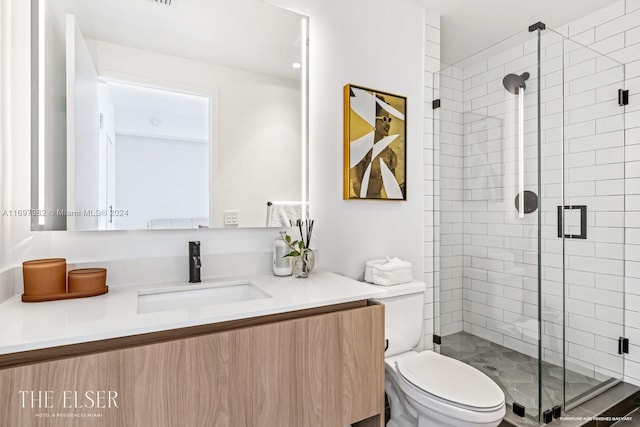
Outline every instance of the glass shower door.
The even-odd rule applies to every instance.
[[[558,406],[567,411],[618,382],[623,377],[623,358],[618,353],[618,338],[623,335],[624,275],[624,108],[617,104],[618,90],[624,86],[624,66],[547,28],[540,32],[540,153],[541,177],[540,328],[540,414],[542,423],[546,412]]]
[[[540,217],[536,206],[539,191],[538,114],[538,64],[537,34],[525,31],[445,69],[435,76],[436,98],[441,99],[441,106],[433,112],[436,132],[436,154],[439,167],[438,186],[434,193],[440,198],[439,239],[434,250],[440,261],[434,288],[436,313],[435,334],[440,336],[441,345],[436,347],[441,353],[465,362],[485,373],[503,389],[509,408],[538,421],[540,407],[539,378],[539,233]]]
[[[540,47],[539,52],[540,85],[538,109],[540,168],[540,213],[541,217],[540,244],[540,281],[539,285],[540,355],[539,359],[540,401],[539,420],[543,421],[543,414],[555,407],[564,405],[564,359],[565,352],[564,315],[565,311],[564,296],[563,239],[557,237],[557,206],[563,204],[563,160],[563,113],[564,99],[563,76],[563,36],[548,29],[538,30]]]
[[[625,194],[624,107],[618,105],[618,90],[624,87],[624,66],[547,28],[523,32],[442,70],[434,76],[435,97],[442,102],[434,112],[435,146],[434,195],[439,198],[439,215],[434,216],[436,268],[434,289],[435,313],[434,332],[440,343],[435,350],[476,367],[492,378],[504,391],[509,408],[541,423],[554,407],[569,409],[618,382],[623,376],[623,357],[618,354],[618,338],[624,335],[624,228]]]
[[[620,105],[618,96],[625,83],[624,65],[574,41],[563,38],[563,89],[564,95],[563,158],[564,203],[558,203],[556,216],[559,224],[556,239],[563,242],[565,333],[564,403],[567,410],[622,380],[624,359],[618,352],[618,339],[624,335],[624,279],[625,209],[625,157],[624,106]]]

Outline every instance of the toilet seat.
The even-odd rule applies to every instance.
[[[422,392],[434,399],[450,405],[476,412],[492,412],[504,406],[505,402],[504,394],[497,384],[486,375],[477,369],[458,360],[429,351],[418,353],[412,353],[396,360],[397,370],[401,377]],[[460,384],[465,384],[461,388]]]

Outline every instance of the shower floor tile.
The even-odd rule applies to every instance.
[[[526,355],[465,332],[460,332],[442,337],[442,343],[440,347],[440,353],[469,364],[484,372],[498,384],[504,392],[508,404],[515,402],[525,406],[527,415],[534,418],[538,417],[538,360]],[[544,361],[541,368],[542,384],[542,409],[551,409],[554,405],[563,404],[563,387],[566,391],[568,402],[590,391],[608,380],[596,379],[572,371],[566,370],[566,388],[563,382],[562,368]]]

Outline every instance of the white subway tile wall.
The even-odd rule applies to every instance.
[[[437,79],[437,73],[440,68],[440,16],[427,13],[425,17],[425,42],[424,71],[425,93],[423,149],[424,179],[423,187],[424,201],[424,222],[425,226],[424,235],[424,274],[423,279],[427,286],[425,293],[424,316],[422,347],[426,349],[433,349],[433,341],[434,325],[439,315],[439,306],[433,300],[439,298],[440,266],[440,231],[439,189],[438,182],[440,178],[439,163],[439,124],[436,116],[434,121],[434,111],[431,104],[432,94],[437,94],[439,85]]]
[[[595,120],[595,130],[590,136],[569,140],[570,152],[581,150],[596,150],[596,165],[611,165],[617,168],[594,171],[596,186],[595,197],[608,199],[595,212],[595,235],[588,239],[595,242],[595,256],[599,262],[591,262],[594,258],[569,255],[569,267],[580,271],[592,280],[581,283],[575,280],[573,291],[582,303],[593,305],[594,315],[569,314],[570,336],[569,358],[587,365],[601,366],[616,373],[622,368],[618,359],[609,357],[617,351],[616,333],[620,332],[623,319],[625,324],[624,335],[631,340],[631,349],[624,362],[624,380],[640,386],[640,279],[640,179],[640,75],[640,0],[621,0],[604,9],[568,25],[569,33],[576,40],[597,50],[604,49],[608,56],[625,64],[625,86],[630,92],[630,100],[624,115],[615,111],[617,103],[611,102],[606,108],[610,116],[599,115]],[[595,106],[605,103],[617,93],[616,75],[621,72],[609,61],[601,60],[596,63],[598,68],[594,78],[601,79],[601,85],[591,84],[596,92]],[[584,110],[576,116],[590,122],[589,110]],[[602,178],[607,170],[613,174]],[[589,352],[583,350],[593,348],[598,350]],[[578,172],[573,178],[585,175]],[[581,82],[570,89],[574,89],[584,83]],[[624,147],[624,158],[620,151]]]
[[[541,78],[537,77],[535,44],[529,41],[461,68],[449,67],[443,71],[440,84],[440,133],[435,135],[436,151],[440,156],[440,223],[433,241],[439,242],[440,266],[436,307],[436,329],[444,336],[463,330],[536,357],[538,333],[537,212],[518,219],[514,199],[518,191],[517,97],[504,90],[501,79],[508,73],[530,72],[525,98],[525,188],[537,192],[537,89],[540,82],[541,108],[541,203],[541,284],[543,359],[556,363],[562,362],[562,302],[565,297],[566,367],[597,378],[625,376],[626,381],[640,384],[640,188],[640,1],[622,0],[561,29],[587,48],[550,31],[543,32]],[[557,237],[557,207],[562,204],[563,189],[566,205],[587,205],[588,240],[566,239],[563,273],[562,240]],[[625,67],[595,52],[592,48],[626,64],[626,87],[630,89],[630,102],[625,111],[617,104],[617,89],[624,86]],[[617,354],[617,337],[624,334],[631,338],[631,350],[625,362]],[[567,232],[579,234],[579,227],[567,227]]]
[[[463,110],[463,77],[462,70],[452,67],[448,67],[438,74],[440,81],[441,108],[434,110],[440,124],[439,145],[439,157],[440,179],[439,183],[440,205],[440,261],[439,282],[440,292],[435,294],[437,299],[439,295],[439,324],[436,329],[440,335],[448,335],[462,330],[462,299],[463,288],[462,284],[463,242],[463,211],[462,207],[463,187],[463,161],[464,157],[463,146],[464,123]]]

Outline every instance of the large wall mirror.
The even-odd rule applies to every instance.
[[[32,149],[31,176],[32,230],[119,230],[260,227],[287,225],[289,220],[308,216],[307,177],[307,78],[308,18],[259,0],[32,0]]]

